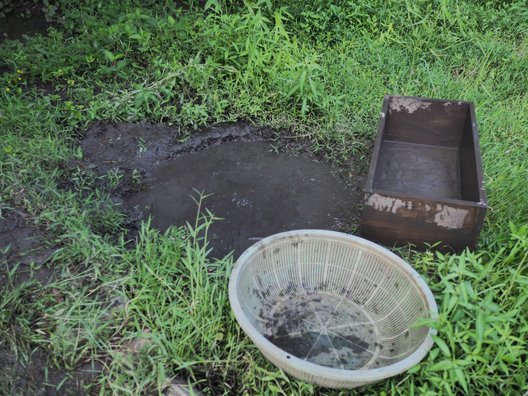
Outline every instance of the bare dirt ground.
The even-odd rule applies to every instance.
[[[84,153],[84,166],[99,172],[118,169],[122,176],[120,202],[126,212],[144,220],[152,215],[152,224],[162,231],[173,225],[193,224],[197,214],[196,200],[199,192],[208,196],[202,204],[202,209],[206,208],[224,220],[213,224],[209,234],[214,256],[221,257],[234,250],[235,258],[258,239],[282,231],[314,228],[350,231],[359,220],[359,176],[350,169],[341,169],[318,158],[310,153],[306,142],[289,142],[275,138],[274,131],[239,123],[208,128],[184,143],[179,143],[181,137],[175,127],[146,124],[96,124],[88,132],[81,145]]]
[[[308,142],[285,140],[275,131],[242,123],[223,125],[207,128],[187,140],[176,127],[159,124],[117,124],[100,122],[93,125],[80,142],[84,159],[64,164],[65,174],[62,188],[72,188],[68,172],[77,167],[99,176],[114,172],[120,175],[117,187],[111,191],[113,204],[127,217],[128,237],[133,241],[140,223],[151,215],[154,227],[163,230],[172,225],[180,226],[187,222],[194,223],[197,213],[196,190],[210,195],[204,201],[202,209],[207,208],[224,220],[213,223],[209,235],[214,257],[221,257],[233,251],[235,258],[248,247],[262,237],[285,230],[307,228],[319,228],[346,231],[353,230],[359,220],[359,187],[363,177],[349,167],[337,167],[310,153]],[[38,227],[22,209],[6,209],[0,224],[0,283],[12,288],[32,284],[44,287],[59,278],[51,260],[56,247],[44,228]],[[94,381],[102,367],[88,364],[69,370],[55,365],[46,350],[30,345],[23,354],[10,348],[9,340],[5,339],[0,342],[0,365],[4,368],[0,381],[15,394],[53,395],[58,394],[84,394],[83,385]],[[21,298],[33,298],[29,286]],[[99,187],[110,191],[106,177]]]

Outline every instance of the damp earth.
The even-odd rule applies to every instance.
[[[277,131],[241,123],[216,126],[189,135],[172,126],[147,123],[125,123],[119,124],[100,122],[92,125],[80,142],[83,153],[83,159],[62,164],[66,175],[63,188],[68,188],[68,170],[80,168],[104,177],[96,179],[106,184],[112,171],[120,174],[119,186],[111,191],[111,200],[127,217],[128,236],[134,236],[141,223],[151,217],[153,226],[163,230],[173,225],[180,226],[188,222],[194,223],[198,208],[195,202],[198,190],[207,196],[202,204],[202,210],[208,209],[223,220],[214,222],[209,235],[214,257],[222,257],[234,250],[235,257],[261,238],[282,231],[305,228],[317,228],[347,231],[357,226],[360,177],[352,167],[337,167],[310,153],[308,142],[283,139]],[[8,282],[6,274],[17,266],[17,271],[10,281],[16,286],[28,281],[44,285],[50,284],[61,277],[51,264],[56,247],[45,230],[37,226],[23,209],[4,210],[0,227],[1,263],[0,283]],[[40,394],[44,394],[62,382],[63,389],[75,391],[97,376],[102,367],[83,366],[71,371],[62,367],[48,368],[50,356],[42,349],[35,349],[24,360],[4,346],[0,346],[0,362],[10,378],[17,378],[12,390]],[[359,349],[362,340],[352,346]]]
[[[381,345],[377,343],[377,330],[371,319],[367,316],[363,310],[353,303],[343,300],[340,296],[321,291],[306,291],[302,290],[280,296],[275,300],[271,299],[261,308],[259,315],[261,330],[267,339],[282,350],[298,358],[320,365],[334,368],[354,370],[364,368],[369,362],[373,362],[380,350]]]
[[[242,123],[225,125],[209,128],[187,140],[176,128],[159,124],[96,124],[88,132],[82,144],[85,166],[102,172],[118,169],[127,181],[122,188],[121,204],[130,212],[139,213],[139,218],[145,220],[151,217],[153,226],[163,231],[169,227],[195,223],[200,195],[205,197],[201,205],[201,211],[208,210],[221,220],[213,223],[208,235],[213,257],[222,257],[233,251],[235,259],[248,247],[262,238],[283,231],[298,229],[323,229],[347,231],[357,224],[359,199],[357,175],[336,167],[311,154],[306,143],[277,140],[275,131]]]
[[[41,9],[34,4],[22,1],[17,7],[17,9],[0,19],[0,42],[8,39],[11,40],[19,40],[27,36],[38,34],[47,35],[47,29],[50,25]]]
[[[60,270],[56,270],[50,261],[56,249],[46,232],[35,225],[28,214],[21,209],[2,209],[2,216],[0,223],[0,290],[19,290],[18,299],[33,299],[37,295],[38,285],[43,286],[49,285],[60,278]],[[73,370],[61,366],[57,367],[52,356],[42,348],[32,345],[30,350],[22,352],[11,349],[6,342],[0,342],[0,365],[2,369],[0,376],[0,383],[13,394],[41,395],[56,394],[56,389],[60,388],[63,394],[84,394],[83,389],[84,384],[93,382],[102,369],[102,365],[98,363],[90,364],[81,364]],[[16,304],[10,308],[10,315],[16,316],[23,305]]]

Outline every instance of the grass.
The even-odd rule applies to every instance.
[[[102,365],[102,374],[83,385],[91,392],[105,394],[161,393],[177,374],[211,394],[341,394],[294,380],[268,363],[237,327],[228,307],[226,287],[232,260],[211,261],[197,240],[213,219],[206,213],[196,225],[160,233],[145,223],[133,248],[126,240],[126,219],[111,206],[110,193],[119,183],[119,174],[97,176],[87,169],[68,174],[62,164],[82,156],[78,141],[90,124],[97,120],[166,122],[177,126],[186,137],[202,125],[243,119],[284,129],[286,134],[308,137],[314,150],[339,163],[351,157],[366,167],[384,93],[470,100],[476,103],[486,184],[491,207],[477,251],[457,254],[402,252],[428,281],[440,306],[437,343],[424,362],[407,373],[360,391],[367,394],[522,395],[528,393],[528,204],[528,167],[527,28],[528,8],[525,1],[478,2],[445,0],[388,2],[377,0],[350,2],[303,1],[268,2],[187,2],[183,8],[171,2],[128,2],[62,1],[58,10],[65,18],[44,37],[33,37],[24,42],[7,41],[0,44],[0,211],[7,216],[13,208],[26,212],[31,222],[48,235],[48,243],[58,250],[46,264],[58,277],[49,283],[32,280],[18,284],[13,263],[1,263],[6,274],[0,294],[0,347],[13,351],[23,363],[37,347],[50,355],[49,370],[60,365],[64,379],[53,384],[64,392],[80,365]],[[0,393],[12,393],[15,379],[10,368],[0,378]],[[130,351],[139,338],[144,346],[139,352]]]

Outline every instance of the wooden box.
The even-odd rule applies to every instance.
[[[359,233],[366,238],[390,246],[410,243],[421,249],[438,242],[441,249],[459,251],[466,247],[475,248],[487,209],[487,201],[483,179],[477,127],[474,106],[469,102],[385,95],[378,132],[364,193],[364,205]]]

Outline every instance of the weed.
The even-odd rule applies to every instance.
[[[210,262],[205,236],[213,215],[206,213],[197,224],[160,233],[144,223],[134,244],[126,240],[122,216],[113,206],[108,194],[119,186],[122,174],[116,170],[101,178],[82,168],[70,175],[59,165],[83,156],[77,142],[90,123],[100,120],[165,122],[179,126],[184,137],[203,125],[243,119],[284,129],[285,136],[309,138],[313,150],[336,162],[354,161],[366,168],[384,93],[471,100],[475,101],[490,210],[477,252],[456,255],[404,252],[408,259],[427,279],[438,299],[441,315],[435,346],[424,362],[401,376],[361,390],[373,394],[501,394],[522,395],[528,391],[527,322],[527,185],[526,132],[528,128],[527,72],[527,8],[524,0],[485,2],[443,0],[438,2],[365,0],[353,2],[303,1],[188,1],[182,7],[173,2],[103,2],[92,0],[57,2],[61,22],[50,27],[47,37],[35,36],[23,42],[5,40],[0,45],[0,208],[22,208],[47,237],[55,252],[51,261],[57,279],[47,285],[35,278],[19,284],[15,280],[16,264],[0,259],[6,281],[0,287],[0,343],[25,362],[34,350],[45,351],[50,357],[47,373],[57,364],[70,377],[84,364],[103,366],[96,380],[85,385],[92,391],[121,394],[162,393],[174,376],[184,377],[209,394],[338,394],[293,379],[267,362],[241,332],[229,311],[226,287],[232,258]],[[127,353],[127,344],[139,337],[145,339],[139,352]],[[13,380],[0,376],[0,393],[12,393]],[[131,176],[138,188],[144,180],[140,170],[133,170]],[[59,379],[54,386],[66,392],[67,383]],[[62,188],[66,176],[72,188]]]

